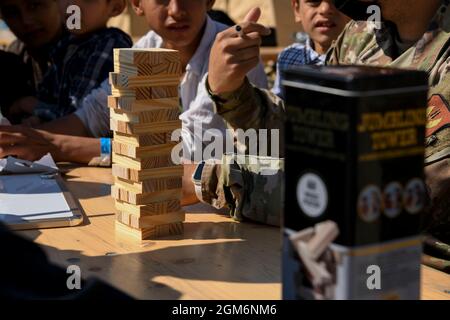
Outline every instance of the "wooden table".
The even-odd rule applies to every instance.
[[[271,61],[276,62],[278,58],[279,53],[285,48],[282,47],[262,47],[260,51],[260,54],[262,59],[264,63],[268,63],[266,62]]]
[[[73,195],[79,199],[86,215],[85,221],[81,226],[69,228],[24,231],[20,233],[42,245],[52,261],[63,266],[74,264],[80,266],[83,277],[95,276],[139,299],[281,299],[281,279],[280,236],[278,228],[235,222],[226,216],[211,212],[210,208],[195,206],[188,209],[184,235],[170,240],[147,241],[142,245],[138,245],[116,236],[114,229],[115,211],[113,202],[110,196],[111,173],[110,169],[93,168],[76,168],[69,171],[66,176],[67,184]],[[450,276],[423,266],[422,273],[422,298],[427,299],[450,299]]]

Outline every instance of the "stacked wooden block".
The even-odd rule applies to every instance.
[[[116,230],[129,237],[139,240],[150,239],[183,233],[183,223],[185,216],[181,206],[183,166],[172,163],[171,155],[172,149],[178,143],[171,141],[172,131],[181,128],[178,88],[181,74],[181,63],[178,51],[159,49],[115,49],[114,54],[115,63],[114,72],[109,75],[113,94],[108,99],[111,117],[111,128],[114,132],[113,147],[113,168],[114,184],[112,188],[112,195],[116,202],[117,215]]]

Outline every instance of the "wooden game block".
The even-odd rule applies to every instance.
[[[180,83],[180,79],[178,75],[173,76],[171,75],[161,75],[139,76],[130,76],[125,74],[112,72],[109,75],[109,81],[112,87],[120,90],[122,89],[126,89],[144,87],[169,87],[178,86]]]
[[[176,212],[181,211],[181,204],[179,199],[174,199],[172,200],[156,202],[149,203],[145,205],[136,205],[125,202],[118,200],[115,201],[115,206],[118,211],[127,212],[140,217],[147,216],[163,214],[169,212]]]
[[[171,154],[172,150],[176,145],[176,143],[172,143],[163,145],[157,145],[146,147],[137,147],[132,145],[119,143],[120,142],[113,141],[112,146],[113,151],[115,154],[133,158],[140,158],[138,159],[147,158],[160,154]]]
[[[182,73],[182,69],[181,62],[169,61],[165,61],[154,65],[147,63],[142,63],[137,65],[133,65],[124,63],[114,63],[114,72],[131,76],[145,76],[162,75],[175,76],[180,77]]]
[[[135,66],[141,65],[158,66],[158,65],[170,62],[181,65],[181,58],[179,52],[175,50],[159,48],[148,48],[144,49],[130,48],[118,48],[113,50],[115,64],[121,65],[125,64]]]
[[[167,190],[178,189],[182,189],[182,177],[170,177],[146,180],[141,182],[135,182],[115,177],[115,185],[125,190],[131,191],[137,193],[150,193]]]
[[[339,233],[339,229],[337,224],[333,221],[325,221],[315,226],[315,234],[310,240],[307,244],[307,247],[313,260],[318,260],[320,256],[322,256],[325,251],[334,240],[338,237]]]
[[[143,170],[137,170],[124,167],[117,164],[112,164],[112,172],[113,176],[127,180],[135,182],[141,182],[149,179],[153,179],[169,177],[182,177],[184,174],[184,168],[182,165],[178,166],[174,166],[165,168],[147,169]]]
[[[122,111],[119,109],[112,109],[110,113],[110,117],[115,120],[134,124],[145,123],[163,122],[174,121],[179,120],[180,110],[178,107],[172,108],[165,108],[155,107],[153,110],[140,112],[134,112],[134,113]]]
[[[179,235],[183,234],[184,230],[184,226],[182,222],[165,225],[156,226],[151,228],[140,229],[136,229],[116,221],[115,225],[117,234],[118,233],[121,235],[131,239],[137,241],[149,240],[168,236]]]
[[[111,195],[114,199],[136,205],[144,205],[149,204],[155,202],[167,201],[176,199],[179,200],[182,198],[182,189],[177,189],[165,190],[156,192],[148,193],[138,193],[128,190],[120,188],[121,187],[117,185],[113,185],[111,188]]]
[[[156,215],[141,217],[131,214],[127,212],[121,212],[119,211],[116,215],[116,220],[123,224],[131,227],[135,229],[142,229],[151,228],[156,226],[184,222],[185,220],[185,212],[183,211],[172,212]]]
[[[305,242],[298,242],[296,248],[300,257],[302,262],[310,275],[312,284],[315,286],[320,286],[331,282],[332,278],[331,275],[324,265],[321,264],[312,258]]]
[[[178,98],[179,93],[178,90],[178,86],[165,86],[161,87],[142,87],[123,89],[119,89],[112,87],[111,90],[112,96],[117,97],[123,97],[132,98],[138,101],[147,100],[159,99],[174,98]]]
[[[114,141],[120,144],[127,145],[134,147],[153,147],[157,148],[159,147],[163,148],[163,144],[168,148],[177,144],[179,141],[172,141],[171,139],[173,131],[164,132],[148,134],[134,135],[123,134],[118,132],[114,133]]]
[[[168,121],[164,122],[144,123],[131,123],[119,121],[114,119],[110,119],[110,126],[111,130],[120,133],[132,135],[147,134],[164,132],[177,130],[182,128],[182,122],[179,120]]]
[[[111,109],[115,109],[122,110],[125,112],[138,112],[151,111],[157,108],[179,108],[180,104],[180,101],[178,97],[161,99],[145,100],[137,100],[132,97],[122,97],[108,96],[108,105]]]
[[[175,166],[179,165],[172,162],[172,157],[170,153],[162,155],[152,155],[148,157],[144,158],[132,158],[120,155],[113,152],[112,157],[113,163],[129,168],[129,169],[140,170],[156,168],[165,168]]]

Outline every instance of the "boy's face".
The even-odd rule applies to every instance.
[[[87,34],[105,27],[109,19],[110,18],[121,13],[125,7],[125,0],[60,0],[60,8],[63,16],[67,18],[72,15],[73,12],[67,13],[67,8],[72,5],[76,5],[80,8],[81,16],[81,29],[68,30],[73,34],[78,35]]]
[[[197,39],[205,22],[207,11],[211,9],[215,0],[132,0],[133,4],[138,15],[143,15],[149,27],[164,39],[164,42],[173,48],[180,48],[189,46]]]
[[[330,47],[333,40],[337,39],[347,23],[350,19],[335,8],[333,0],[293,0],[296,22],[302,24],[305,32],[309,34],[314,43],[319,45],[326,50]]]
[[[3,19],[11,30],[29,49],[34,50],[41,48],[55,40],[59,35],[62,29],[62,23],[57,0],[0,0],[0,9]]]

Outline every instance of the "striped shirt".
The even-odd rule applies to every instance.
[[[312,47],[309,36],[305,44],[295,43],[288,47],[283,50],[280,54],[278,58],[277,65],[277,74],[274,86],[272,92],[284,100],[284,97],[283,89],[281,84],[283,79],[281,72],[289,69],[296,66],[307,65],[322,65],[325,63],[326,55],[321,55],[316,52]]]
[[[40,102],[34,110],[34,114],[45,121],[53,120],[64,116],[74,112],[80,104],[81,100],[102,83],[113,69],[113,49],[131,47],[132,42],[129,36],[120,30],[115,28],[106,28],[93,34],[87,38],[80,39],[70,34],[61,39],[53,51],[51,56],[52,64],[39,87],[37,97]]]

